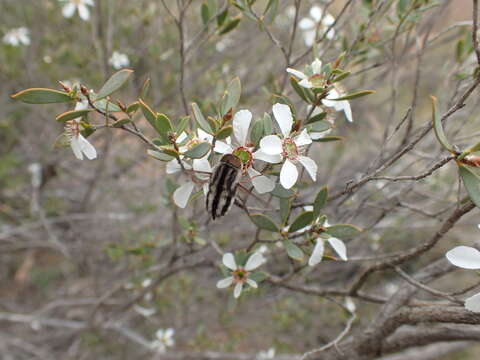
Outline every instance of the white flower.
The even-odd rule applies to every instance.
[[[480,251],[472,247],[464,246],[458,246],[448,251],[446,254],[447,259],[454,265],[466,269],[472,269],[476,270],[480,269]],[[465,302],[465,308],[470,311],[475,312],[480,312],[480,293],[466,299]]]
[[[133,308],[136,312],[145,317],[149,317],[156,313],[156,309],[152,308],[146,308],[139,305],[135,304]]]
[[[330,128],[326,130],[320,132],[310,131],[309,134],[312,140],[317,140],[322,138],[331,133],[332,129],[333,128]],[[316,106],[311,115],[311,117],[313,117],[321,113],[322,111],[321,107]],[[308,105],[307,110],[309,113],[311,109],[311,105],[309,105]]]
[[[335,18],[331,15],[327,13],[322,20],[322,12],[321,8],[317,6],[313,6],[310,10],[308,17],[301,19],[298,25],[300,29],[303,33],[304,41],[306,46],[312,46],[315,42],[316,38],[317,26],[320,25],[320,30],[325,31],[335,22]],[[327,39],[332,39],[335,34],[333,27],[326,36]]]
[[[193,173],[189,171],[189,180],[176,189],[173,195],[174,203],[181,208],[185,208],[193,191],[197,185],[202,187],[205,196],[208,192],[208,184],[209,174],[213,171],[208,159],[210,152],[208,152],[205,156],[199,159],[193,159],[192,165],[184,161],[182,154],[179,159],[186,170],[190,170],[193,168]],[[172,174],[181,171],[182,169],[177,158],[167,162],[166,171],[167,174]],[[213,136],[198,128],[197,132],[198,136],[193,141],[194,144],[197,140],[212,142]],[[175,141],[179,147],[180,152],[188,151],[188,145],[181,145],[187,138],[186,133],[182,132]]]
[[[109,60],[109,64],[115,69],[120,69],[124,67],[130,66],[130,62],[128,57],[126,54],[118,52],[119,51],[114,51],[112,55]]]
[[[343,261],[348,261],[347,254],[347,250],[344,242],[340,239],[334,237],[330,237],[326,239],[319,237],[316,240],[316,244],[310,257],[308,263],[309,266],[314,266],[321,262],[324,254],[325,246],[325,242],[328,242],[329,244]],[[323,226],[327,228],[331,225],[326,220]]]
[[[249,130],[252,118],[252,113],[248,110],[241,110],[236,112],[232,121],[233,129],[234,145],[220,141],[216,141],[214,151],[223,154],[233,154],[242,159],[243,171],[247,173],[251,180],[252,184],[257,192],[261,194],[269,192],[273,190],[276,184],[270,179],[253,168],[253,163],[254,159],[266,161],[270,160],[274,162],[281,161],[275,157],[272,157],[259,151],[252,153],[253,147],[248,142],[248,138]]]
[[[156,352],[162,353],[166,352],[167,347],[171,347],[174,346],[174,339],[173,337],[175,332],[173,328],[170,328],[166,329],[158,329],[156,332],[156,339],[151,343],[151,347],[152,349],[158,351]]]
[[[272,347],[265,351],[261,351],[257,354],[256,359],[259,360],[267,360],[274,359],[275,355],[275,349]]]
[[[273,135],[269,135],[261,139],[260,144],[260,150],[264,153],[270,156],[275,156],[284,161],[280,174],[280,183],[285,189],[289,189],[294,186],[298,179],[298,171],[295,164],[298,162],[304,166],[312,180],[316,182],[317,165],[311,158],[301,155],[301,151],[304,146],[313,143],[305,128],[298,136],[291,138],[291,131],[293,123],[293,118],[289,105],[276,103],[272,108],[274,116],[279,126],[283,136]],[[280,161],[271,161],[264,160],[270,162],[275,163]]]
[[[334,101],[330,100],[333,99],[338,98],[341,96],[336,89],[335,90],[334,88],[329,91],[328,96],[324,99],[322,101],[323,104],[328,107],[332,107],[337,111],[344,111],[346,117],[349,122],[353,122],[353,119],[352,112],[350,104],[348,100]]]
[[[96,149],[90,143],[81,133],[81,129],[80,118],[70,120],[65,123],[65,132],[70,144],[72,150],[74,154],[79,160],[83,160],[84,155],[90,160],[95,159],[97,155]],[[89,103],[84,100],[76,103],[75,110],[79,110],[86,109]]]
[[[314,82],[313,84],[312,80],[321,76],[322,63],[320,59],[316,58],[310,65],[312,71],[312,75],[310,76],[309,76],[304,72],[299,71],[292,68],[287,68],[286,71],[291,74],[300,79],[299,83],[298,84],[303,87],[306,88],[310,88],[315,87]]]
[[[79,15],[82,20],[87,21],[90,19],[90,11],[88,6],[94,6],[94,0],[67,0],[67,4],[65,4],[62,10],[63,16],[66,18],[71,18],[74,14],[77,9]]]
[[[246,283],[253,288],[257,288],[258,284],[254,280],[249,278],[250,272],[255,269],[262,265],[265,261],[263,256],[260,252],[256,252],[249,257],[244,267],[237,265],[234,255],[231,253],[225,253],[223,256],[222,261],[225,266],[231,270],[231,276],[230,276],[219,281],[216,283],[217,288],[226,288],[235,283],[234,292],[234,297],[237,298],[240,296],[244,285]]]
[[[15,28],[8,31],[3,37],[3,42],[10,45],[15,46],[26,45],[26,46],[30,44],[29,29],[25,27],[18,27],[20,28]]]
[[[307,75],[310,71],[301,72],[301,71],[291,68],[287,68],[286,71],[301,80],[297,83],[301,86],[308,89],[312,88],[323,87],[324,85],[321,76],[321,72],[322,62],[317,58],[310,64],[312,76]],[[353,122],[353,119],[351,107],[349,101],[347,100],[334,101],[333,99],[340,98],[341,95],[337,89],[333,88],[328,92],[327,98],[322,99],[322,104],[328,107],[333,107],[337,111],[344,111],[346,117],[349,122]],[[316,81],[316,79],[320,79],[320,83]]]

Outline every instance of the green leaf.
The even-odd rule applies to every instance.
[[[344,79],[350,75],[352,73],[348,72],[342,72],[342,73],[338,75],[331,80],[331,84],[332,83],[338,82]]]
[[[241,19],[241,17],[236,17],[227,22],[223,28],[219,33],[219,35],[223,35],[228,33],[237,27]]]
[[[432,104],[432,115],[435,134],[438,140],[443,147],[447,150],[451,152],[453,148],[450,144],[444,132],[440,117],[439,116],[438,111],[436,105],[437,99],[433,96],[431,96]]]
[[[226,126],[225,126],[216,133],[215,137],[219,140],[225,139],[231,135],[233,131],[233,127],[230,125]]]
[[[325,232],[330,235],[341,239],[354,237],[354,236],[358,235],[361,231],[362,230],[352,225],[346,224],[338,224],[328,227]]]
[[[144,99],[147,97],[151,86],[151,82],[150,78],[147,78],[144,82],[141,89],[139,98]]]
[[[217,23],[218,27],[221,27],[225,21],[227,17],[228,13],[228,6],[225,10],[220,13],[217,17]]]
[[[343,140],[343,137],[339,136],[326,136],[321,138],[313,140],[313,141],[318,142],[327,142],[338,141]]]
[[[260,119],[256,119],[258,120],[255,120],[251,129],[250,136],[252,142],[256,147],[259,143],[259,142],[263,136],[264,129],[264,125],[262,120]]]
[[[100,110],[104,112],[106,112],[108,111],[109,113],[114,112],[118,112],[122,111],[118,105],[106,100],[107,99],[103,99],[96,101],[95,99],[94,103],[95,107]]]
[[[291,191],[293,190],[282,188],[284,187],[279,184],[276,184],[274,190],[270,193],[274,196],[280,198],[289,198],[293,196],[294,195],[294,191]]]
[[[226,90],[222,99],[221,110],[221,115],[224,116],[230,109],[234,109],[237,105],[239,101],[241,92],[241,84],[240,79],[236,76],[229,84]]]
[[[150,124],[151,126],[155,128],[156,126],[156,120],[157,116],[155,112],[142,100],[140,98],[139,103],[143,114],[146,119]]]
[[[171,156],[161,152],[149,149],[148,151],[147,149],[147,154],[153,158],[162,161],[166,161],[164,162],[170,161],[174,159],[175,158]]]
[[[94,109],[83,109],[81,110],[76,110],[68,111],[59,115],[56,117],[56,121],[63,122],[81,117],[87,114],[93,110]]]
[[[201,15],[202,21],[204,25],[207,25],[210,18],[210,15],[208,5],[205,3],[204,2],[201,6]]]
[[[308,124],[307,129],[310,132],[323,132],[328,130],[331,128],[331,124],[325,120],[319,120],[312,123]]]
[[[277,0],[269,0],[269,2],[264,12],[264,14],[263,23],[268,25],[272,23],[274,21],[278,11],[278,7],[279,1]]]
[[[305,211],[296,217],[295,219],[289,227],[288,232],[292,233],[301,229],[311,224],[314,219],[312,211]]]
[[[282,224],[286,224],[291,212],[291,203],[290,199],[282,198],[279,199],[280,207],[280,216],[281,218]]]
[[[170,120],[165,114],[159,113],[158,112],[155,123],[155,127],[157,131],[159,134],[166,135],[173,130],[172,125]]]
[[[284,240],[283,243],[289,257],[295,260],[299,261],[303,260],[304,254],[302,250],[299,247],[289,240]]]
[[[327,112],[322,112],[308,119],[309,120],[305,123],[308,124],[312,124],[319,121],[324,120],[327,115]],[[329,125],[326,126],[330,127]]]
[[[190,117],[188,116],[184,116],[180,118],[176,127],[175,126],[175,130],[176,134],[180,135],[186,128],[187,127],[190,120]]]
[[[116,91],[124,85],[133,72],[133,70],[127,69],[122,69],[111,76],[103,86],[97,94],[96,100],[104,98],[110,95]]]
[[[159,149],[164,153],[175,158],[178,158],[179,156],[179,154],[177,150],[172,146],[159,146]],[[154,139],[153,142],[155,143]]]
[[[139,109],[140,105],[138,101],[135,102],[129,105],[128,106],[126,110],[127,113],[130,114],[134,113]]]
[[[200,109],[196,103],[192,103],[192,108],[196,122],[201,129],[210,134],[214,134],[210,126]]]
[[[133,122],[130,119],[126,118],[125,118],[114,122],[112,125],[114,128],[119,128],[127,124]]]
[[[310,102],[305,92],[303,87],[299,85],[297,80],[292,76],[290,78],[290,82],[293,88],[297,94],[298,94],[301,99],[308,103],[310,103]]]
[[[349,100],[364,96],[369,95],[375,93],[375,91],[371,90],[363,90],[361,91],[360,91],[348,94],[344,96],[334,99],[329,99],[327,100],[334,101],[338,101]]]
[[[61,148],[68,147],[70,144],[70,137],[65,132],[56,137],[53,146],[55,148]]]
[[[263,121],[264,133],[265,135],[269,135],[272,134],[273,128],[273,122],[271,117],[270,114],[266,113],[264,113]]]
[[[480,209],[480,177],[467,167],[463,165],[459,165],[459,174],[463,182],[469,196],[473,203]]]
[[[255,225],[259,228],[265,230],[273,232],[279,232],[279,229],[272,219],[265,215],[257,213],[258,214],[250,214],[250,218]]]
[[[248,278],[253,280],[259,283],[265,280],[268,276],[268,274],[264,272],[258,271],[251,273],[248,276]]]
[[[211,146],[208,142],[203,142],[196,145],[184,153],[184,156],[189,157],[187,158],[198,159],[204,157],[210,150]]]
[[[62,103],[72,101],[72,98],[65,92],[51,89],[41,88],[31,88],[19,92],[11,96],[14,99],[19,100],[25,103],[32,104],[39,104]]]
[[[314,219],[318,218],[319,215],[321,210],[325,205],[327,201],[328,197],[328,190],[327,186],[325,186],[321,188],[321,189],[317,194],[317,195],[314,201],[314,206],[313,215]]]

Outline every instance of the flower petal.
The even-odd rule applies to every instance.
[[[297,181],[298,177],[298,171],[296,167],[290,160],[286,159],[285,162],[282,167],[280,174],[280,182],[282,186],[286,189],[290,189],[293,185],[294,186]]]
[[[233,282],[233,280],[234,280],[232,276],[225,278],[217,282],[216,287],[219,288],[226,288],[230,286]]]
[[[332,129],[329,129],[322,132],[312,132],[309,134],[311,139],[313,140],[317,140],[324,137],[330,133],[331,133]]]
[[[466,269],[480,269],[480,251],[472,247],[464,246],[458,246],[448,251],[446,254],[447,259],[454,265]]]
[[[177,188],[173,194],[173,198],[174,202],[177,206],[181,208],[185,208],[187,204],[194,187],[194,183],[189,181]]]
[[[269,155],[278,155],[282,153],[283,149],[282,144],[282,140],[276,135],[270,135],[266,136],[260,140],[260,147],[263,153]]]
[[[303,36],[305,45],[309,47],[313,45],[316,41],[316,31],[313,27],[311,30],[304,31]]]
[[[308,77],[307,76],[307,75],[300,71],[296,70],[292,68],[287,68],[286,71],[292,75],[302,80]]]
[[[234,271],[238,268],[237,267],[234,256],[232,253],[225,253],[223,256],[222,261],[225,266],[230,269]]]
[[[267,154],[261,149],[258,150],[252,154],[254,159],[260,160],[271,163],[278,163],[282,161],[282,157],[280,154],[272,155]]]
[[[237,283],[234,289],[234,297],[237,298],[240,296],[243,288],[243,283],[239,282],[240,283]]]
[[[291,131],[293,123],[293,118],[290,107],[284,104],[277,103],[273,105],[272,110],[276,120],[284,137],[288,137]]]
[[[202,128],[198,128],[197,130],[198,138],[201,140],[205,140],[209,142],[210,143],[212,143],[213,139],[213,135],[209,134],[201,129]]]
[[[343,241],[337,238],[333,237],[332,237],[327,240],[332,247],[338,255],[342,260],[347,261],[348,257],[347,259],[346,247]]]
[[[298,25],[300,29],[304,30],[308,30],[312,29],[316,25],[314,21],[312,19],[308,18],[303,18],[299,21]]]
[[[465,302],[465,308],[470,311],[475,312],[480,312],[480,293],[466,299]]]
[[[316,182],[316,176],[318,168],[317,163],[316,165],[315,161],[308,157],[304,156],[298,156],[298,161],[304,166],[312,180]]]
[[[353,122],[353,117],[351,107],[349,101],[342,101],[344,104],[343,110],[347,119],[349,122]]]
[[[294,140],[295,144],[300,147],[301,146],[307,145],[312,143],[312,140],[308,133],[306,129],[304,129]]]
[[[250,285],[253,288],[258,288],[258,285],[254,280],[250,279],[247,278],[246,283]]]
[[[83,4],[79,4],[78,6],[78,10],[80,18],[85,21],[88,21],[90,17],[90,12],[87,6]]]
[[[166,163],[166,173],[168,174],[172,174],[177,172],[181,170],[181,167],[177,159],[174,159]]]
[[[67,3],[62,9],[62,13],[64,17],[68,18],[72,17],[74,13],[76,8],[75,4],[71,3]]]
[[[254,254],[250,256],[246,263],[245,268],[246,271],[250,271],[255,269],[264,263],[264,259],[265,260],[263,256],[260,252],[255,252]]]
[[[70,141],[70,145],[73,152],[76,158],[80,160],[83,160],[83,155],[79,141],[77,137],[73,137]]]
[[[229,154],[233,152],[233,147],[228,144],[222,141],[217,140],[215,144],[214,151],[218,153],[225,154]]]
[[[308,79],[304,79],[298,83],[301,86],[305,88],[309,88],[308,89],[313,87],[313,86],[312,82]]]
[[[248,110],[241,110],[236,112],[232,121],[233,127],[233,132],[235,137],[240,145],[244,146],[246,143],[248,132],[252,118],[252,113]]]
[[[320,238],[316,239],[316,244],[312,253],[308,261],[308,265],[310,266],[314,266],[322,261],[323,256],[324,252],[324,240]]]
[[[212,170],[212,168],[210,164],[208,159],[208,155],[202,158],[193,160],[193,170],[201,172],[205,172],[210,173]],[[209,176],[208,174],[198,174],[201,175]]]
[[[321,73],[322,65],[322,61],[320,59],[316,58],[312,63],[311,66],[314,74],[319,74]]]
[[[79,134],[78,138],[78,142],[81,150],[89,160],[95,159],[97,157],[97,153],[95,148],[90,143],[90,142],[80,134]]]
[[[322,11],[320,7],[315,5],[314,7],[313,5],[309,12],[310,16],[317,22],[318,22],[321,20],[323,12]]]
[[[275,188],[275,182],[270,179],[262,174],[251,167],[247,170],[251,180],[251,181],[256,191],[260,194],[262,194],[270,192]]]

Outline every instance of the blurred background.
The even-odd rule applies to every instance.
[[[148,158],[145,145],[127,133],[116,130],[98,131],[89,138],[100,154],[95,161],[78,161],[70,150],[52,146],[64,128],[54,117],[74,107],[65,105],[25,105],[10,98],[11,94],[29,87],[61,88],[58,82],[80,83],[97,91],[110,75],[121,68],[134,69],[133,80],[116,95],[124,104],[135,102],[146,78],[152,80],[147,102],[174,120],[186,115],[179,90],[181,44],[178,26],[171,16],[179,17],[183,1],[128,0],[0,0],[0,283],[0,359],[168,359],[172,358],[273,359],[273,348],[277,358],[291,358],[332,339],[342,328],[347,316],[327,300],[268,284],[234,302],[231,292],[215,289],[215,282],[222,277],[213,241],[225,250],[240,248],[249,243],[256,230],[238,207],[220,221],[205,227],[203,200],[184,210],[174,207],[170,197],[178,179],[166,176],[164,163]],[[318,45],[324,62],[334,61],[341,52],[355,45],[347,69],[354,74],[344,82],[349,89],[375,89],[377,94],[351,101],[354,123],[346,123],[343,113],[336,113],[334,135],[343,136],[345,141],[319,144],[312,153],[320,167],[316,186],[302,194],[307,200],[325,184],[335,193],[367,171],[372,162],[402,144],[403,133],[382,148],[384,141],[411,107],[414,115],[411,126],[415,130],[430,120],[430,94],[437,96],[443,113],[466,84],[475,67],[471,49],[471,1],[436,1],[437,5],[405,21],[410,27],[400,29],[397,2],[393,1],[360,38],[356,38],[369,19],[369,12],[378,1],[356,1],[351,4],[334,27],[334,33]],[[282,93],[301,104],[286,79],[284,57],[263,29],[226,1],[191,1],[183,16],[185,94],[188,103],[197,102],[205,109],[218,102],[229,81],[239,75],[242,85],[240,108],[249,108],[256,118],[271,110],[275,94]],[[368,256],[409,248],[436,229],[457,198],[458,182],[454,168],[446,166],[435,175],[415,184],[371,182],[343,202],[328,205],[329,220],[356,224],[367,231],[347,244],[350,254]],[[311,47],[311,26],[325,28],[316,16],[315,6],[335,18],[344,10],[345,1],[301,1],[297,32],[291,47],[294,60]],[[359,270],[361,261],[347,264],[328,262],[296,280],[300,283],[324,286],[346,284]],[[431,135],[390,171],[391,177],[418,173],[439,157],[440,148]],[[474,122],[479,100],[477,95],[467,109],[460,112],[446,130],[459,146],[469,145],[480,129]],[[429,257],[438,257],[455,244],[474,242],[480,234],[477,215],[467,217]],[[293,1],[281,0],[269,29],[282,44],[289,41],[294,20]],[[271,244],[262,249],[269,259],[267,270],[280,276],[292,266],[282,250]],[[203,3],[228,11],[225,24],[240,18],[238,25],[228,32],[215,21],[202,20]],[[378,294],[390,295],[404,280],[387,273],[376,286]],[[480,349],[463,345],[444,359],[478,359]],[[361,322],[367,322],[376,309],[374,304],[357,302]],[[172,238],[181,249],[184,263],[171,263]],[[475,277],[473,273],[457,272],[455,280],[469,285]],[[291,66],[299,69],[314,59],[310,53]],[[154,135],[139,113],[136,121],[144,133]],[[445,278],[437,285],[453,292],[452,278]],[[430,41],[420,60],[418,55],[425,33]],[[164,342],[166,354],[155,351],[154,341]],[[257,1],[254,8],[263,9],[268,1]],[[304,115],[308,111],[302,103],[296,110]]]

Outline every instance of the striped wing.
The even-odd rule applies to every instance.
[[[239,169],[227,163],[222,162],[213,171],[206,200],[206,208],[213,220],[226,214],[234,202],[238,183],[241,175]]]

